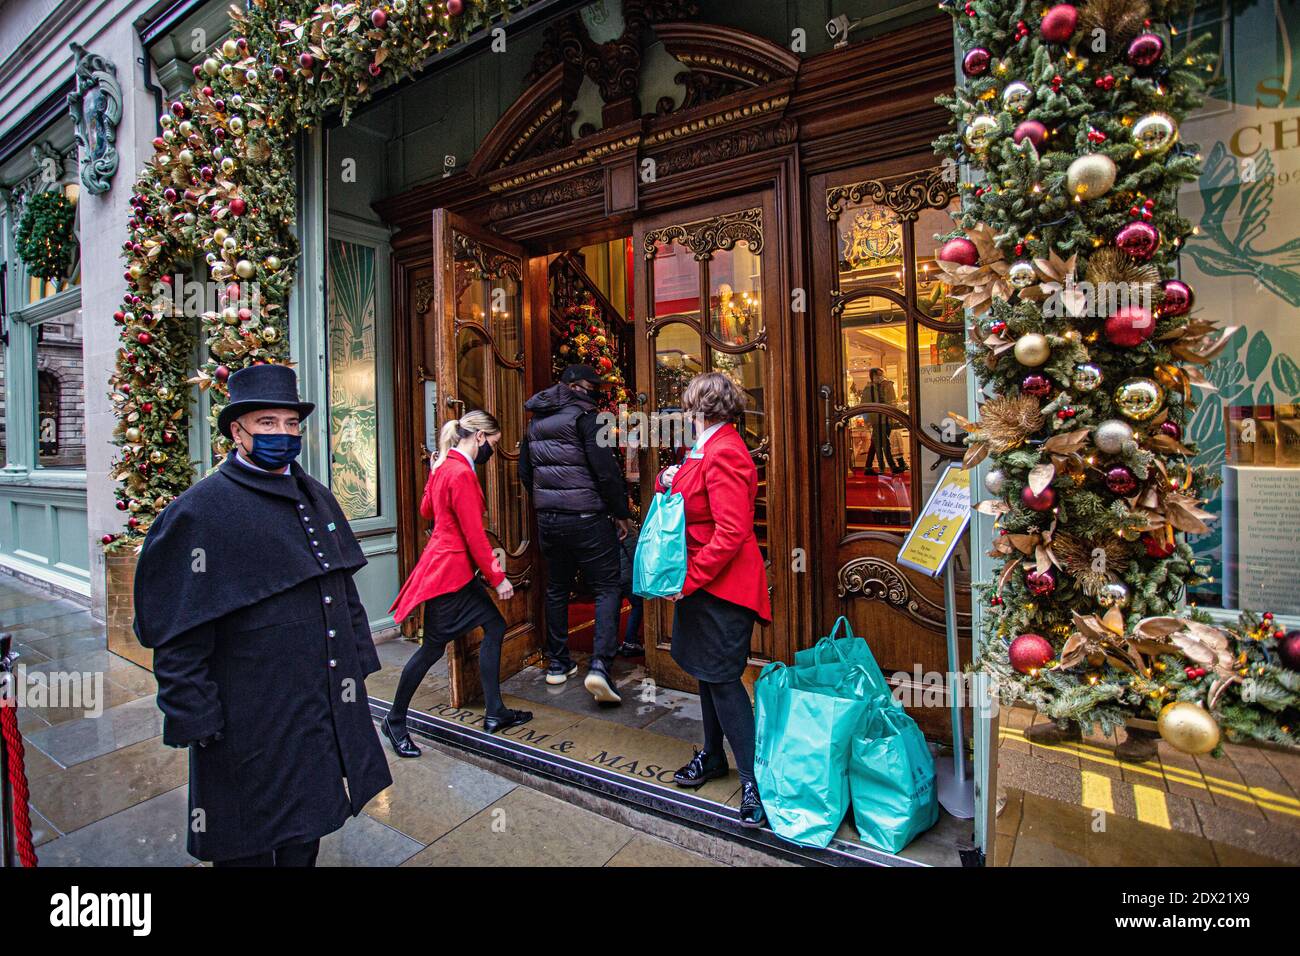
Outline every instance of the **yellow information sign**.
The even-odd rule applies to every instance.
[[[940,575],[969,522],[971,509],[970,488],[970,472],[953,463],[943,473],[900,549],[898,562],[934,578]]]

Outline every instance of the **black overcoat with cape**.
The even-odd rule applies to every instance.
[[[381,667],[352,575],[367,562],[332,493],[294,463],[288,475],[255,470],[232,456],[168,505],[149,528],[135,569],[135,632],[143,645],[153,649],[158,703],[164,715],[164,744],[190,747],[188,851],[200,860],[221,860],[258,854],[285,844],[311,841],[339,828],[393,781],[370,714],[364,679]],[[223,738],[198,747],[197,742],[219,732]]]

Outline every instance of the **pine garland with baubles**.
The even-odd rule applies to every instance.
[[[1279,657],[1278,640],[1248,614],[1235,629],[1220,627],[1184,605],[1186,588],[1199,580],[1185,536],[1205,533],[1212,516],[1201,507],[1216,485],[1216,476],[1189,464],[1197,449],[1183,435],[1206,366],[1231,336],[1194,311],[1193,290],[1175,278],[1177,252],[1195,231],[1176,209],[1178,189],[1200,176],[1197,148],[1180,141],[1179,124],[1203,101],[1204,79],[1214,66],[1199,37],[1176,49],[1172,20],[1189,7],[1185,0],[1093,0],[1085,4],[965,0],[942,4],[954,17],[966,83],[940,102],[952,112],[955,130],[936,141],[936,151],[971,168],[959,232],[940,238],[939,264],[952,291],[973,314],[968,355],[987,400],[968,430],[967,466],[991,459],[981,511],[996,518],[992,554],[1000,563],[996,580],[976,590],[986,604],[976,665],[995,677],[1003,702],[1026,701],[1050,717],[1112,730],[1131,717],[1157,718],[1176,702],[1182,706],[1159,723],[1175,746],[1212,749],[1220,738],[1185,706],[1196,707],[1230,739],[1255,738],[1297,744],[1300,683]]]
[[[389,0],[373,4],[306,2],[302,0],[251,0],[231,8],[231,35],[194,67],[194,84],[167,107],[153,143],[154,156],[135,182],[124,252],[126,292],[113,318],[121,327],[121,346],[109,385],[118,422],[113,439],[120,450],[113,467],[119,508],[128,515],[126,533],[104,535],[105,548],[137,547],[155,516],[195,479],[187,436],[191,384],[210,393],[215,457],[228,449],[215,426],[231,372],[250,364],[288,361],[286,303],[294,282],[297,247],[293,232],[296,190],[294,137],[334,112],[346,123],[351,111],[383,87],[418,70],[432,56],[507,14],[508,0]],[[195,278],[217,283],[216,308],[202,313],[207,358],[193,376],[187,297],[172,287],[196,259],[207,269]]]

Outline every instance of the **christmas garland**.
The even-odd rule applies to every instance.
[[[124,248],[126,292],[113,318],[122,327],[110,394],[118,421],[113,440],[121,448],[113,466],[118,508],[128,514],[126,532],[102,537],[106,550],[138,545],[155,516],[194,480],[186,433],[190,384],[212,393],[213,424],[225,400],[228,375],[249,364],[283,362],[289,357],[284,308],[294,277],[295,178],[293,136],[336,110],[344,120],[379,87],[416,71],[432,56],[507,12],[508,0],[455,0],[317,4],[300,0],[251,0],[244,9],[231,7],[232,36],[194,67],[195,84],[160,117],[161,133],[153,140],[154,156],[135,183]],[[188,373],[193,342],[186,311],[195,311],[193,296],[172,285],[197,259],[220,290],[200,305],[208,358],[193,376]],[[226,450],[214,424],[214,452]]]
[[[586,364],[597,370],[606,384],[603,394],[601,410],[617,414],[621,406],[626,406],[629,397],[623,372],[617,364],[618,356],[611,339],[611,330],[607,328],[600,314],[600,308],[593,294],[581,291],[561,310],[565,329],[565,338],[558,344],[553,365],[556,378],[567,365]]]
[[[1198,388],[1211,387],[1200,372],[1231,337],[1195,312],[1193,290],[1174,277],[1177,252],[1195,230],[1175,210],[1178,188],[1199,178],[1201,161],[1194,146],[1179,143],[1179,124],[1203,99],[1203,76],[1214,64],[1197,39],[1174,51],[1172,18],[1189,6],[1184,0],[1093,0],[1085,4],[975,0],[943,4],[955,19],[966,84],[940,102],[953,112],[955,130],[936,141],[937,152],[984,172],[981,183],[970,183],[959,225],[936,255],[950,289],[975,316],[967,351],[986,399],[968,428],[966,466],[991,459],[981,512],[996,517],[992,556],[1001,562],[996,581],[975,589],[986,606],[975,665],[993,676],[1003,702],[1027,701],[1052,718],[1111,730],[1133,716],[1155,717],[1164,738],[1186,752],[1213,752],[1221,736],[1300,743],[1300,632],[1284,634],[1265,617],[1244,614],[1236,629],[1214,626],[1206,615],[1184,608],[1186,587],[1199,581],[1187,535],[1205,533],[1212,516],[1201,508],[1217,480],[1207,469],[1187,464],[1197,450],[1183,434]]]
[[[77,246],[75,203],[59,190],[48,190],[33,194],[28,200],[16,232],[17,252],[29,275],[44,281],[57,280],[65,278]]]

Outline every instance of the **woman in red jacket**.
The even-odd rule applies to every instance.
[[[390,712],[380,726],[401,757],[418,757],[421,752],[407,733],[406,720],[409,703],[428,670],[442,657],[447,644],[480,625],[484,632],[479,654],[480,675],[486,704],[485,728],[492,733],[527,722],[533,714],[504,707],[499,688],[500,652],[507,623],[474,573],[475,566],[502,601],[511,599],[514,590],[494,556],[484,528],[485,499],[475,471],[487,463],[502,435],[497,421],[485,411],[475,410],[445,424],[439,435],[439,457],[433,462],[420,507],[421,516],[434,522],[432,532],[417,565],[403,585],[391,609],[395,621],[403,621],[421,602],[425,605],[423,643],[403,668]]]
[[[770,622],[771,613],[764,562],[754,532],[757,471],[743,437],[735,427],[746,405],[745,393],[725,375],[713,371],[693,378],[682,397],[683,414],[696,423],[699,438],[681,465],[664,470],[659,485],[682,495],[686,522],[687,572],[682,592],[676,596],[671,651],[673,659],[699,682],[704,738],[703,748],[673,778],[680,787],[695,788],[729,772],[723,744],[724,735],[733,750],[742,784],[741,823],[755,828],[766,819],[753,776],[755,737],[753,706],[741,679],[746,667],[755,620]]]

